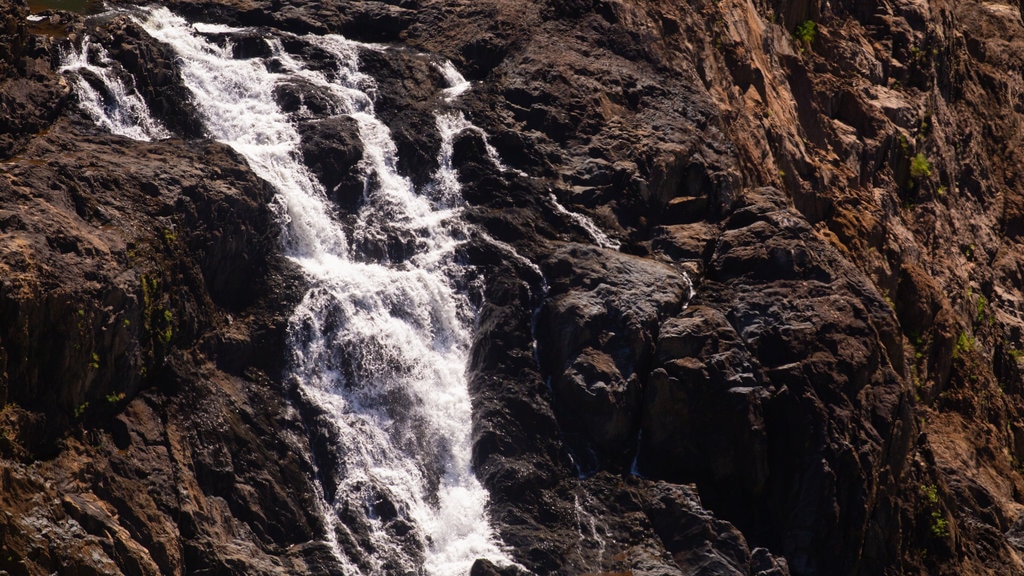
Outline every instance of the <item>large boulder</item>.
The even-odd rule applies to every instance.
[[[689,296],[690,284],[685,275],[668,266],[608,250],[580,245],[567,245],[554,253],[542,266],[549,285],[547,297],[538,315],[536,333],[539,358],[542,367],[550,376],[557,412],[575,450],[578,464],[584,472],[601,468],[626,469],[632,461],[638,429],[642,391],[655,348],[657,330],[661,321],[681,308]]]

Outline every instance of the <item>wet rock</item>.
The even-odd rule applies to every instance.
[[[207,141],[141,143],[100,134],[63,116],[40,134],[18,134],[20,155],[8,160],[0,190],[3,248],[0,252],[0,339],[4,401],[0,469],[5,495],[0,530],[5,551],[0,568],[17,573],[52,572],[162,574],[226,570],[234,573],[337,572],[336,559],[303,543],[323,537],[325,527],[314,513],[312,457],[303,442],[305,424],[286,408],[284,389],[262,374],[281,372],[282,325],[296,290],[294,275],[275,252],[277,243],[270,191],[227,146]],[[24,69],[39,78],[22,84],[26,90],[44,83],[63,84],[51,70],[28,64]],[[115,35],[146,44],[130,27],[114,22]]]
[[[550,288],[546,301],[538,316],[536,334],[541,365],[550,376],[558,413],[568,433],[572,435],[579,464],[586,470],[602,467],[623,468],[631,461],[636,436],[642,380],[653,356],[657,326],[661,320],[681,308],[689,292],[689,282],[685,276],[666,266],[609,251],[570,245],[558,251],[543,266]]]
[[[276,84],[274,91],[276,101],[283,111],[302,119],[307,117],[320,118],[338,113],[331,95],[321,88],[299,79],[289,79]]]
[[[716,518],[701,506],[700,500],[691,487],[658,482],[651,490],[652,504],[647,513],[655,531],[684,573],[732,574],[748,574],[760,576],[781,576],[790,574],[785,559],[773,557],[766,549],[758,548],[751,551],[741,533],[734,527]]]
[[[346,116],[336,116],[328,118],[300,123],[301,149],[305,163],[321,182],[329,195],[344,212],[354,212],[361,201],[364,193],[363,170],[360,165],[363,158],[363,145],[359,137],[359,128],[355,120]]]
[[[537,573],[908,574],[1019,573],[1017,516],[1024,480],[1010,455],[1020,458],[1019,344],[1024,328],[1017,135],[1024,32],[1016,6],[981,2],[935,3],[780,2],[671,4],[645,1],[275,2],[256,0],[174,0],[175,9],[203,20],[400,42],[452,60],[478,83],[455,104],[490,134],[504,161],[533,178],[496,170],[475,134],[458,137],[456,155],[474,232],[465,256],[485,274],[469,375],[474,402],[474,464],[491,495],[492,520],[518,562]],[[310,468],[302,447],[278,443],[272,423],[306,438],[301,423],[283,416],[271,423],[252,404],[280,406],[272,382],[239,376],[252,361],[273,357],[281,323],[258,312],[244,327],[223,328],[229,306],[236,325],[266,296],[256,287],[236,301],[233,293],[264,275],[231,240],[262,241],[221,216],[237,211],[253,217],[252,202],[190,175],[127,177],[135,165],[90,164],[92,156],[162,154],[162,149],[96,141],[52,173],[29,161],[71,155],[83,133],[43,154],[30,141],[64,112],[67,90],[53,74],[46,42],[23,35],[20,20],[7,18],[0,144],[6,157],[27,149],[33,158],[12,161],[1,220],[4,271],[0,371],[13,406],[0,413],[3,455],[29,462],[41,455],[56,457],[53,469],[4,462],[4,546],[22,553],[0,561],[6,571],[130,571],[191,572],[337,572],[322,544],[289,540],[284,521],[298,525],[299,540],[322,532],[281,483],[303,484]],[[362,54],[410,178],[419,185],[436,167],[438,137],[432,123],[442,85],[431,58],[393,47]],[[121,65],[136,76],[152,65],[147,101],[178,81],[157,47],[122,25]],[[570,244],[591,240],[545,200],[554,188],[623,239],[627,254]],[[336,114],[308,86],[281,86],[278,100],[296,116]],[[322,172],[349,179],[355,156],[340,126],[310,149],[340,145],[341,164],[321,159]],[[117,196],[101,190],[119,190],[152,217],[127,220],[127,241],[102,228],[125,221]],[[141,275],[157,256],[159,314],[146,316]],[[217,169],[210,180],[249,182],[235,160],[209,147]],[[338,542],[365,550],[366,528],[354,514],[339,524]],[[111,383],[123,381],[134,399],[103,432],[120,399],[100,411]],[[106,438],[154,472],[143,490],[141,469],[92,444]],[[25,370],[28,349],[44,351],[63,371]],[[87,442],[64,434],[86,398]],[[64,348],[33,331],[38,324],[72,337]],[[330,466],[329,439],[314,439],[317,466]],[[697,286],[689,309],[680,271],[685,264]],[[42,480],[72,476],[65,500]],[[91,367],[94,347],[126,359]],[[793,32],[805,21],[815,21],[816,37],[797,41]],[[367,248],[401,253],[405,238]],[[212,404],[201,420],[186,417],[187,407]],[[161,378],[132,374],[168,365]],[[193,369],[209,361],[231,375]],[[629,475],[633,457],[647,481]],[[278,280],[281,293],[296,290],[294,281]],[[503,573],[481,560],[476,572]],[[136,405],[144,388],[153,409]],[[259,53],[254,39],[238,55]],[[195,441],[173,430],[197,430]]]
[[[374,78],[376,84],[375,95],[375,109],[390,129],[399,153],[399,170],[418,186],[425,185],[438,167],[437,159],[440,146],[440,140],[435,113],[441,90],[447,86],[437,66],[425,57],[403,50],[390,50],[384,51],[366,50],[360,54],[360,69]]]
[[[416,186],[423,186],[429,182],[439,167],[438,158],[441,142],[436,121],[433,117],[409,110],[404,110],[396,115],[390,126],[399,154],[398,168],[400,173],[408,175]]]
[[[126,17],[120,17],[100,30],[90,30],[107,48],[111,56],[132,76],[128,85],[133,85],[144,98],[152,113],[177,135],[187,138],[195,138],[204,135],[204,128],[198,112],[193,105],[190,92],[183,84],[179,67],[170,48],[155,41],[137,25]]]
[[[681,316],[670,320],[661,327],[657,347],[658,367],[651,374],[645,389],[641,422],[641,442],[637,462],[639,469],[650,476],[681,481],[699,479],[710,484],[721,486],[722,491],[755,494],[761,493],[769,473],[763,406],[769,395],[762,387],[757,361],[750,356],[741,340],[724,315],[711,308],[693,306]]]
[[[525,573],[520,568],[513,566],[498,566],[488,560],[482,559],[474,562],[470,571],[470,576],[518,576]]]

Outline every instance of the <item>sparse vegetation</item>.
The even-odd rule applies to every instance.
[[[958,337],[953,353],[953,357],[957,358],[973,350],[975,346],[975,338],[969,335],[965,332],[961,332]]]
[[[935,510],[931,512],[932,520],[930,527],[930,530],[933,536],[937,538],[946,538],[949,534],[949,530],[948,521],[943,517],[941,511]]]
[[[931,176],[932,166],[926,156],[922,153],[917,153],[912,159],[910,165],[910,175],[916,182],[925,179]]]
[[[923,485],[920,487],[921,493],[925,500],[930,510],[930,519],[929,530],[932,536],[938,538],[946,538],[949,534],[949,523],[945,518],[940,508],[937,486],[933,484],[929,485]]]
[[[803,44],[809,47],[813,42],[816,37],[817,31],[817,24],[811,20],[807,20],[797,25],[794,33],[796,38]]]
[[[924,359],[926,347],[925,342],[920,333],[915,331],[910,335],[910,339],[915,351],[915,361],[920,362]]]
[[[158,306],[156,300],[159,293],[159,282],[154,278],[143,276],[142,281],[143,309],[143,327],[146,333],[165,346],[169,345],[173,337],[173,324],[174,316],[171,310]]]
[[[173,324],[173,313],[169,310],[164,309],[162,314],[165,325],[164,330],[159,333],[159,338],[162,343],[166,345],[171,342],[173,335],[172,322]]]
[[[882,296],[887,305],[893,310],[896,311],[896,306],[890,295],[888,290],[882,290]]]
[[[986,311],[987,300],[984,295],[979,295],[975,304],[976,318],[975,316],[976,322],[981,322],[985,320],[988,315]]]

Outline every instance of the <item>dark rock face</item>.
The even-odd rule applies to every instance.
[[[663,264],[607,250],[570,245],[555,253],[543,266],[550,288],[537,319],[536,336],[541,368],[550,375],[556,408],[581,470],[589,472],[601,468],[627,470],[633,460],[641,412],[641,395],[655,350],[655,334],[661,321],[679,310],[689,295],[690,283],[678,272]]]
[[[264,375],[279,373],[283,306],[259,304],[272,289],[286,289],[287,271],[272,253],[276,243],[269,206],[270,192],[226,146],[205,142],[186,150],[176,142],[143,144],[110,137],[89,137],[64,120],[24,150],[25,157],[44,161],[10,160],[2,190],[5,219],[0,319],[5,360],[3,368],[5,457],[34,463],[30,469],[5,459],[5,475],[33,496],[8,502],[15,513],[5,524],[3,547],[12,553],[3,568],[16,573],[88,568],[103,574],[115,565],[142,574],[201,572],[208,569],[262,573],[284,563],[299,571],[332,563],[326,550],[267,551],[267,543],[302,544],[323,531],[310,485],[313,470],[307,448],[281,435],[286,429],[304,435],[302,422],[285,409],[283,392]],[[63,541],[43,556],[24,552],[42,542]],[[242,530],[252,537],[228,542],[222,535]],[[25,524],[18,517],[37,517],[41,523]],[[46,524],[64,527],[47,533]]]
[[[69,87],[51,72],[52,40],[30,34],[26,17],[28,13],[27,7],[19,3],[9,2],[3,4],[0,14],[0,155],[7,157],[13,155],[34,134],[48,126],[56,117],[70,95]]]
[[[461,169],[477,223],[542,268],[548,287],[520,265],[490,264],[491,279],[518,273],[521,283],[497,282],[488,291],[473,364],[479,415],[476,461],[483,480],[493,491],[495,520],[526,566],[544,574],[651,567],[640,541],[674,553],[678,535],[638,528],[619,500],[601,488],[605,472],[577,480],[565,479],[567,464],[588,474],[598,469],[620,474],[632,461],[647,479],[695,484],[705,504],[741,531],[747,546],[785,557],[788,562],[745,564],[720,540],[688,541],[686,550],[710,549],[725,562],[719,573],[765,570],[799,574],[956,573],[1018,573],[1005,519],[1016,515],[1020,478],[1004,456],[1018,444],[1009,434],[1019,410],[1016,397],[992,391],[997,380],[1009,391],[1018,371],[1003,359],[1018,337],[1019,276],[1005,272],[1017,259],[1014,242],[991,231],[1014,224],[1017,186],[994,175],[1015,164],[995,140],[966,147],[957,130],[1003,134],[1018,116],[972,79],[1016,86],[1017,8],[886,3],[873,5],[794,3],[667,5],[641,2],[538,3],[526,18],[507,1],[449,9],[450,29],[413,25],[406,33],[410,42],[461,60],[482,79],[479,97],[466,103],[510,165],[543,176],[562,202],[588,214],[640,261],[666,264],[687,272],[697,287],[687,306],[660,312],[640,331],[614,288],[628,275],[609,266],[591,286],[565,291],[590,279],[590,257],[567,258],[563,242],[589,240],[521,183],[471,160]],[[562,519],[597,509],[607,534],[626,529],[633,547],[608,545],[605,558],[578,553],[595,540],[593,526]],[[817,21],[816,36],[804,45],[791,32],[807,19]],[[642,505],[648,514],[669,508],[682,524],[681,507]],[[540,372],[533,372],[530,335],[535,335]],[[632,288],[638,302],[649,302],[649,290]],[[555,419],[558,433],[541,431]],[[638,347],[628,353],[617,338]]]
[[[190,95],[180,79],[180,73],[169,48],[154,41],[140,28],[125,17],[121,17],[97,31],[97,39],[107,47],[111,57],[123,66],[124,70],[130,75],[131,83],[143,97],[154,115],[164,121],[169,129],[184,137],[198,137],[203,135],[201,120],[190,99]]]
[[[283,366],[283,330],[297,286],[294,274],[276,252],[276,226],[269,203],[273,193],[228,147],[205,140],[140,143],[102,134],[73,117],[66,83],[50,69],[58,53],[53,39],[26,34],[21,20],[21,45],[12,42],[2,90],[4,106],[20,107],[20,114],[4,113],[4,166],[0,194],[0,388],[5,403],[0,417],[4,520],[0,521],[0,568],[8,573],[151,574],[215,573],[332,573],[337,561],[326,547],[313,544],[326,531],[315,500],[313,455],[302,439],[309,437],[305,422],[287,405],[287,393],[276,380]],[[169,99],[161,114],[181,121],[166,123],[185,134],[199,133],[170,59],[122,18],[106,25],[125,67],[141,90]],[[23,20],[24,9],[10,10]]]
[[[305,121],[299,125],[302,140],[301,146],[304,162],[321,182],[331,198],[344,210],[350,212],[356,210],[364,192],[363,172],[358,165],[363,156],[363,148],[358,136],[358,125],[352,118],[345,116],[337,116],[324,119]]]
[[[399,154],[399,170],[410,177],[417,186],[423,186],[438,168],[437,159],[440,142],[434,112],[439,103],[437,87],[444,86],[443,78],[437,68],[427,58],[405,50],[372,51],[368,49],[360,55],[360,69],[374,78],[376,85],[375,112],[389,126]]]
[[[1024,335],[1020,102],[1024,41],[1019,6],[976,2],[696,2],[525,0],[300,3],[227,0],[175,0],[166,4],[192,18],[290,32],[336,32],[402,46],[364,51],[361,62],[378,87],[375,106],[396,137],[403,174],[421,186],[435,170],[440,139],[433,112],[452,105],[485,130],[512,172],[492,163],[480,133],[459,134],[453,155],[475,231],[464,254],[485,276],[469,373],[474,405],[474,465],[491,494],[491,519],[517,561],[534,574],[735,574],[739,575],[1020,574],[1024,443],[1021,354]],[[57,43],[25,24],[25,7],[6,3],[0,11],[0,156],[6,159],[0,191],[0,342],[2,510],[0,568],[10,572],[243,573],[341,573],[321,540],[326,528],[315,512],[315,469],[333,465],[307,406],[294,413],[281,376],[283,320],[300,283],[275,253],[267,190],[227,148],[202,140],[130,144],[76,122],[67,85],[53,72]],[[344,213],[357,207],[362,191],[358,127],[311,86],[281,84],[277,100],[300,121],[304,158]],[[203,135],[169,53],[122,17],[90,25],[159,117],[180,137]],[[441,56],[452,60],[474,83],[474,90],[450,105],[439,96]],[[553,197],[621,243],[621,250],[599,247],[585,222],[557,207]],[[338,541],[360,547],[359,518],[351,518]],[[481,559],[471,574],[518,574]],[[264,49],[256,36],[236,48],[241,58]],[[287,50],[311,51],[301,40],[281,35]],[[81,34],[83,25],[65,15],[67,29]]]

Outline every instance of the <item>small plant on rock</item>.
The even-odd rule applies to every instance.
[[[105,397],[108,403],[115,404],[123,400],[126,396],[124,392],[120,392],[116,393],[107,394]]]
[[[953,353],[953,357],[957,358],[973,350],[975,346],[975,338],[962,331],[958,337]]]
[[[926,156],[922,153],[917,153],[912,159],[910,165],[910,175],[916,182],[927,178],[931,176],[932,166]]]
[[[987,320],[991,325],[993,316],[986,311],[987,300],[984,295],[979,295],[978,299],[975,305],[976,316],[975,320],[977,324]]]
[[[923,485],[920,487],[921,493],[925,500],[930,510],[930,521],[929,530],[932,536],[936,538],[946,538],[949,534],[949,522],[945,518],[939,506],[939,499],[937,486],[933,484],[929,485]]]
[[[795,37],[803,44],[809,47],[813,42],[817,33],[817,24],[811,20],[807,20],[797,25],[795,32]]]
[[[933,536],[937,538],[944,538],[949,536],[949,527],[948,522],[942,515],[940,511],[936,510],[931,512],[932,521],[930,526],[930,530]]]

